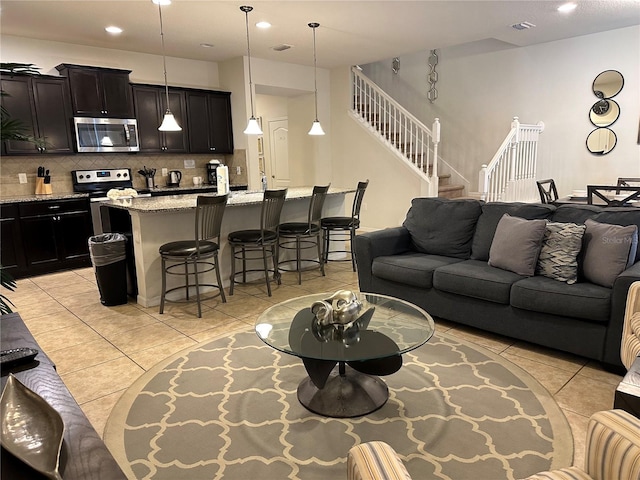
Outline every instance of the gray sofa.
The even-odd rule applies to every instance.
[[[422,307],[433,316],[601,361],[608,370],[621,371],[620,346],[627,292],[631,283],[640,279],[640,249],[636,248],[640,225],[640,208],[605,208],[588,205],[560,205],[513,203],[486,203],[475,200],[450,200],[439,198],[415,198],[402,226],[357,235],[355,247],[360,290],[399,297]],[[535,248],[534,271],[522,272],[519,262],[530,261]],[[562,230],[568,226],[579,233],[553,235],[554,228]],[[577,243],[577,250],[567,252],[566,242]],[[571,281],[566,275],[565,266],[576,273]],[[558,254],[558,242],[563,245]]]

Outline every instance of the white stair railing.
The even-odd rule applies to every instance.
[[[521,201],[525,202],[536,201],[538,195],[535,183],[537,163],[538,142],[539,134],[545,129],[542,121],[535,125],[520,124],[518,117],[514,117],[511,126],[511,130],[488,165],[482,165],[479,175],[479,190],[481,199],[487,201]]]
[[[357,67],[352,67],[352,103],[351,108],[352,114],[372,131],[377,133],[382,141],[388,144],[392,151],[428,183],[428,194],[436,197],[438,189],[438,146],[440,139],[440,123],[436,117],[431,130],[363,74]]]

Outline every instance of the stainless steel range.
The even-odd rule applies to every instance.
[[[112,189],[134,188],[131,176],[131,170],[128,168],[117,168],[115,169],[77,170],[71,172],[73,184],[73,191],[77,193],[85,193],[89,194],[94,235],[103,233],[102,223],[100,213],[100,201],[108,200],[107,192]]]

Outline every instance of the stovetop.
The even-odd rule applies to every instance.
[[[73,185],[73,191],[77,193],[89,193],[90,196],[98,196],[106,194],[110,189],[117,188],[133,188],[133,183],[131,176],[131,170],[128,168],[117,168],[115,169],[75,170],[71,172]]]

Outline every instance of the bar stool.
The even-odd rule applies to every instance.
[[[338,261],[347,261],[351,260],[354,273],[356,270],[355,249],[355,234],[360,225],[359,215],[362,202],[369,180],[363,182],[359,182],[356,191],[352,208],[352,213],[351,217],[325,217],[321,219],[321,227],[323,232],[324,242],[324,263],[329,261],[329,253],[350,253],[350,258],[335,260]],[[348,238],[350,242],[350,250],[329,250],[330,242],[330,236],[332,232],[339,237],[335,240],[346,240]]]
[[[295,250],[295,259],[279,261],[279,270],[287,272],[290,271],[296,271],[298,275],[298,284],[301,285],[302,273],[302,262],[306,262],[317,263],[323,276],[325,276],[321,236],[322,232],[320,225],[322,210],[329,186],[314,186],[310,202],[307,222],[288,222],[279,224],[279,246],[280,252],[290,250]],[[310,258],[303,259],[301,256],[301,250],[317,247],[318,260]],[[295,262],[295,270],[292,268],[283,268],[281,264],[287,264]],[[317,268],[313,266],[309,268]]]
[[[220,246],[220,230],[228,195],[218,196],[198,196],[195,219],[195,240],[174,241],[161,245],[159,249],[162,265],[162,289],[159,313],[163,314],[165,301],[173,301],[166,298],[166,294],[176,290],[185,289],[186,300],[190,300],[190,289],[195,288],[196,298],[199,318],[202,317],[200,287],[214,287],[220,290],[218,294],[225,304],[226,299],[222,285],[219,266],[218,253]],[[186,284],[166,290],[167,275],[184,275]],[[215,270],[217,284],[204,284],[199,282],[199,275]],[[194,278],[194,285],[190,285],[189,278],[192,274]],[[167,262],[175,262],[168,266]],[[182,271],[180,267],[185,267]]]
[[[228,241],[231,248],[231,270],[229,294],[233,296],[234,284],[239,283],[247,283],[246,273],[260,271],[264,272],[268,295],[271,296],[271,289],[268,272],[273,271],[275,279],[279,285],[281,281],[278,269],[278,228],[281,213],[285,200],[287,189],[279,190],[266,190],[263,197],[260,228],[248,230],[234,231],[228,235]],[[247,269],[247,260],[258,260],[263,259],[264,269]],[[242,272],[236,272],[236,260],[242,260]],[[268,269],[268,258],[272,258],[273,270]],[[237,281],[236,276],[242,274],[242,282]],[[252,256],[246,255],[253,252]]]

